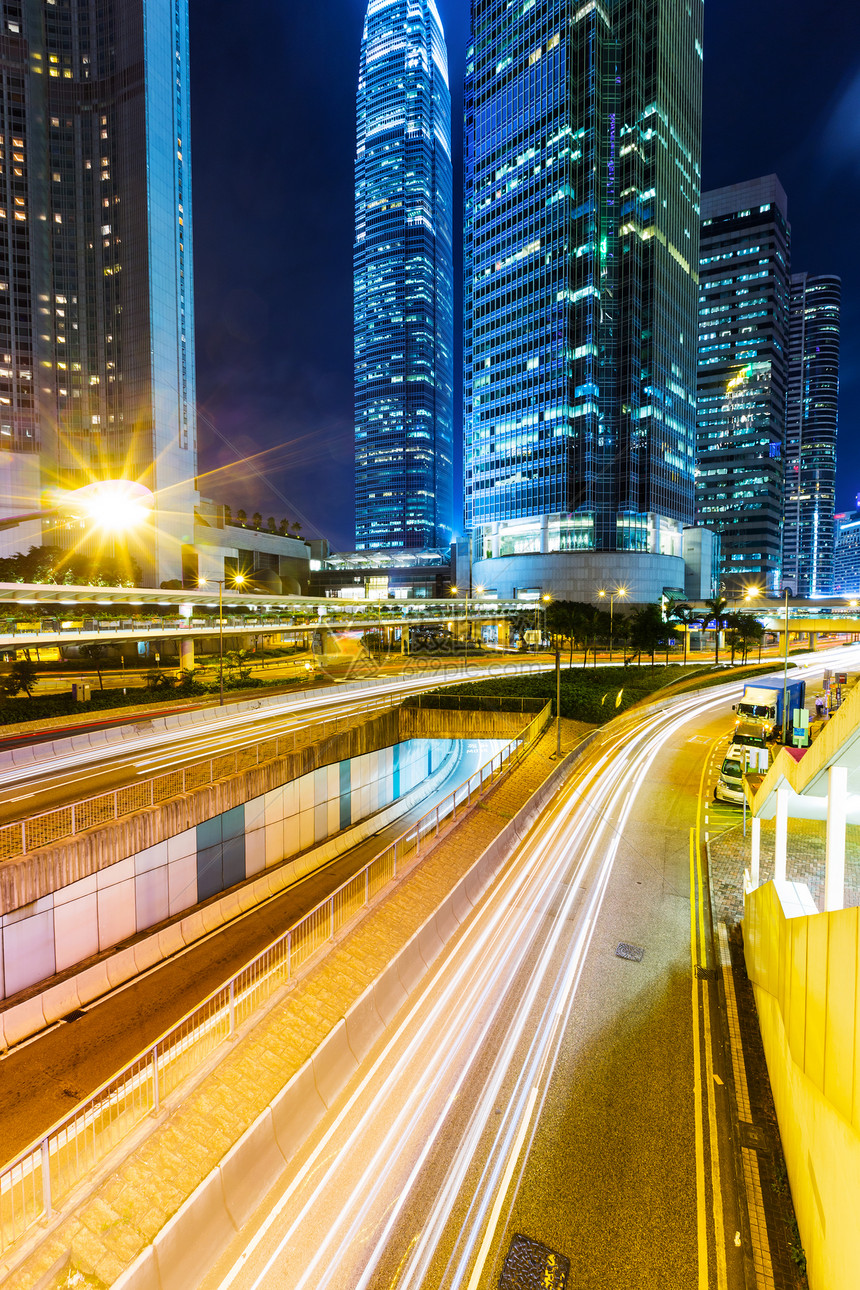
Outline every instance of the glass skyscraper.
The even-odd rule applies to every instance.
[[[790,287],[788,392],[786,421],[785,500],[782,583],[803,597],[833,594],[834,586],[836,458],[838,411],[841,281],[835,276],[814,276],[804,273],[792,275]]]
[[[354,265],[355,409],[355,543],[358,550],[396,548],[419,549],[449,545],[452,534],[452,450],[453,296],[451,107],[446,44],[435,0],[369,0],[362,41],[358,90]]]
[[[699,321],[699,414],[696,510],[698,522],[722,534],[722,578],[728,594],[756,586],[763,594],[778,594],[781,589],[781,559],[785,464],[785,421],[788,363],[790,240],[786,195],[775,174],[708,192],[702,195],[701,278]]]
[[[0,205],[0,443],[14,452],[39,451],[42,487],[75,487],[99,478],[124,477],[141,481],[156,493],[156,521],[136,555],[150,578],[181,576],[181,545],[193,540],[196,452],[187,0],[89,0],[88,4],[0,0],[3,55],[0,65],[0,146],[3,155]],[[57,544],[77,535],[58,531],[45,536]]]
[[[696,381],[696,317],[698,281],[703,3],[668,5],[651,0],[543,0],[538,4],[501,5],[495,0],[473,0],[465,100],[465,251],[464,432],[466,520],[483,582],[503,584],[503,557],[616,552],[681,556],[683,527],[693,520]],[[562,594],[562,563],[544,562],[533,576],[545,590]],[[644,565],[640,560],[641,586],[633,598],[648,597]]]

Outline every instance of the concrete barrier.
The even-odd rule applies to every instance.
[[[285,1160],[289,1161],[305,1142],[307,1137],[326,1112],[326,1107],[317,1087],[312,1062],[309,1058],[271,1103],[272,1122],[276,1141]]]
[[[375,1006],[377,1012],[386,1027],[392,1021],[409,997],[401,982],[398,970],[398,966],[396,961],[387,967],[373,985]]]
[[[385,1029],[384,1022],[377,1011],[374,992],[371,987],[347,1013],[344,1019],[349,1046],[358,1064],[364,1059]]]
[[[188,1290],[198,1282],[202,1270],[214,1252],[223,1249],[235,1230],[226,1205],[220,1165],[213,1170],[155,1238],[153,1246],[160,1290]],[[114,1285],[122,1285],[122,1279]]]
[[[319,1093],[327,1108],[331,1107],[359,1066],[349,1044],[345,1020],[341,1019],[329,1034],[322,1047],[312,1058],[314,1076]]]
[[[234,1225],[238,1231],[253,1214],[272,1186],[272,1179],[277,1179],[286,1163],[276,1140],[271,1108],[267,1107],[250,1128],[225,1156],[220,1167],[225,1205]]]
[[[11,1047],[43,1029],[46,1024],[43,1008],[42,995],[23,1001],[13,1009],[2,1015],[3,1029],[3,1039],[5,1047]]]

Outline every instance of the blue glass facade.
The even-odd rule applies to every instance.
[[[40,448],[43,486],[75,487],[98,478],[122,476],[139,480],[156,492],[157,520],[136,555],[150,579],[181,576],[181,544],[192,536],[196,445],[191,219],[188,0],[91,0],[87,3],[61,4],[0,0],[4,56],[0,70],[0,132],[8,149],[0,214],[0,334],[5,353],[0,434],[14,442],[34,441]],[[78,541],[80,533],[51,533],[51,541]]]
[[[492,0],[472,0],[472,28],[467,60],[465,115],[465,282],[464,433],[466,522],[480,558],[551,551],[680,551],[680,530],[693,519],[703,0],[668,7],[653,0],[548,0],[504,7]]]
[[[708,192],[702,195],[701,276],[699,336],[699,415],[696,520],[722,534],[722,579],[729,594],[753,587],[772,595],[780,592],[784,475],[790,257],[790,231],[785,193],[774,175]]]
[[[419,549],[448,545],[452,535],[452,452],[453,298],[451,104],[444,33],[435,0],[369,0],[362,43],[357,104],[356,227],[354,254],[355,326],[355,549]]]
[[[836,457],[838,414],[841,284],[839,277],[801,274],[791,277],[789,324],[789,367],[786,423],[785,494],[782,583],[803,597],[834,594]]]

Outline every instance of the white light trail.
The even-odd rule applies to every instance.
[[[288,1219],[263,1267],[254,1266],[253,1290],[278,1282],[298,1290],[347,1284],[361,1290],[371,1287],[398,1220],[475,1064],[507,992],[533,948],[535,935],[562,876],[568,889],[524,986],[519,989],[518,1003],[468,1123],[449,1160],[445,1178],[400,1274],[397,1290],[415,1290],[422,1285],[463,1190],[466,1177],[483,1142],[487,1157],[450,1257],[445,1284],[464,1287],[478,1276],[493,1248],[493,1238],[518,1186],[517,1164],[527,1156],[625,827],[656,755],[693,716],[726,704],[723,687],[710,696],[699,695],[639,720],[627,734],[624,749],[609,746],[576,784],[562,791],[551,813],[523,844],[517,863],[504,872],[452,953],[446,956],[364,1079],[221,1284],[220,1290],[233,1285],[275,1224]],[[311,1244],[304,1225],[313,1221],[331,1188],[336,1196],[337,1221]],[[592,871],[591,884],[560,971],[559,947],[584,878]],[[500,1121],[493,1113],[526,1035],[532,1036]],[[287,1279],[286,1258],[303,1248],[312,1252],[302,1268]],[[549,993],[536,1018],[534,1010],[550,984]]]

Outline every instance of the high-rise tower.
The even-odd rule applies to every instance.
[[[453,300],[451,104],[444,33],[435,0],[369,0],[362,42],[357,104],[356,225],[354,256],[355,316],[355,420],[356,454],[355,525],[357,549],[446,547],[451,541]]]
[[[192,540],[196,449],[187,0],[95,0],[74,4],[1,0],[3,56],[0,60],[0,130],[4,160],[0,191],[0,440],[14,459],[39,454],[41,486],[76,487],[101,477],[138,479],[156,493],[156,520],[137,554],[150,579],[180,577],[182,542]],[[75,532],[49,536],[54,542],[74,540]]]
[[[785,192],[775,174],[702,194],[701,279],[699,337],[699,413],[696,509],[698,521],[721,532],[722,579],[729,594],[754,587],[762,594],[779,594],[782,534],[790,260],[790,230]]]
[[[814,276],[803,273],[791,277],[789,321],[789,364],[786,421],[785,489],[782,584],[803,598],[834,593],[834,527],[838,409],[841,280],[834,276]]]
[[[465,275],[464,430],[466,526],[473,532],[478,581],[503,593],[545,592],[587,600],[602,584],[625,581],[635,599],[655,599],[665,588],[684,588],[684,530],[693,519],[703,0],[600,0],[550,0],[538,5],[501,6],[493,0],[473,0],[465,101]]]

